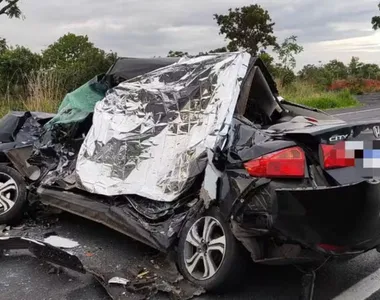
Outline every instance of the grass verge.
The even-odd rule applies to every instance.
[[[280,89],[281,96],[290,101],[304,105],[320,109],[328,109],[350,107],[354,107],[360,105],[360,103],[348,90],[344,90],[336,92],[328,91],[323,91],[319,90],[314,86],[306,82],[302,82],[298,81],[287,87]]]
[[[51,72],[37,72],[28,78],[27,91],[28,96],[24,97],[18,96],[7,96],[3,99],[0,98],[0,117],[4,116],[9,110],[24,110],[50,112],[56,112],[64,95],[62,84],[58,74]],[[321,91],[311,84],[306,82],[297,81],[292,84],[284,88],[280,89],[280,95],[289,101],[320,109],[328,109],[348,107],[354,107],[360,104],[352,94],[348,90],[336,91]]]
[[[39,71],[32,74],[26,78],[27,81],[26,90],[17,94],[8,93],[2,98],[0,97],[0,118],[12,110],[29,111],[56,112],[65,94],[61,79],[58,73],[53,71]]]

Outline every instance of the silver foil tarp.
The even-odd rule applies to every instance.
[[[205,170],[210,152],[217,143],[221,143],[228,133],[239,94],[241,84],[246,74],[251,56],[243,52],[202,56],[195,58],[183,58],[179,62],[124,82],[108,92],[105,98],[96,104],[93,120],[93,125],[80,150],[76,170],[81,188],[93,193],[110,196],[132,194],[159,201],[172,202],[191,185],[194,179]]]

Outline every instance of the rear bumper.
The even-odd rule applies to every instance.
[[[309,188],[305,181],[292,180],[284,181],[274,180],[259,187],[252,186],[247,193],[243,194],[235,206],[232,216],[233,223],[232,230],[236,238],[241,241],[252,254],[255,260],[266,259],[287,259],[290,255],[282,255],[290,249],[295,249],[290,256],[294,258],[302,256],[309,258],[315,254],[322,259],[328,256],[340,256],[353,257],[380,246],[380,182],[374,181],[364,181],[359,183],[334,187]],[[271,248],[280,249],[274,254],[269,253]],[[256,240],[263,245],[259,246]],[[280,250],[285,247],[286,251]],[[307,253],[302,254],[305,249]]]
[[[365,181],[359,183],[337,187],[327,187],[315,189],[311,188],[278,188],[274,182],[270,184],[275,191],[275,198],[272,212],[273,220],[272,229],[291,240],[319,252],[339,254],[358,253],[375,248],[380,244],[380,181]]]

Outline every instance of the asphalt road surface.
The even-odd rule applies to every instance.
[[[65,270],[59,274],[54,273],[50,265],[36,259],[25,252],[20,251],[11,253],[0,258],[0,300],[16,299],[23,300],[65,299],[70,300],[106,300],[110,299],[107,294],[97,281],[90,275],[85,275]],[[153,261],[157,254],[154,250],[101,225],[63,213],[53,225],[36,229],[36,236],[48,231],[53,231],[63,237],[67,237],[79,242],[78,252],[90,263],[111,270],[116,270],[129,265],[138,265],[140,261],[148,259]],[[318,272],[315,287],[315,300],[336,299],[340,300],[347,299],[359,300],[370,299],[380,299],[380,253],[372,251],[349,261],[343,262],[333,262],[322,267]],[[227,299],[235,300],[252,299],[266,300],[273,299],[297,299],[301,291],[301,280],[302,274],[293,266],[272,267],[264,266],[257,266],[252,264],[249,275],[242,279],[243,284],[235,291],[227,295],[203,295],[197,298],[202,300]],[[347,121],[367,120],[380,118],[380,105],[372,102],[358,109],[349,109],[341,111],[332,111],[332,113]]]

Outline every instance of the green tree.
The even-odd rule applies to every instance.
[[[312,64],[308,64],[303,67],[298,73],[298,75],[301,80],[309,82],[316,85],[317,86],[321,89],[325,89],[330,86],[333,80],[332,75],[329,71],[326,70],[325,66],[321,65],[322,66],[317,66]]]
[[[344,63],[335,59],[333,60],[332,60],[324,66],[326,72],[330,73],[333,80],[340,79],[347,79],[348,75],[348,69]]]
[[[361,63],[359,57],[352,57],[350,62],[348,66],[348,71],[351,76],[355,77],[360,76],[360,70],[363,65],[363,63]]]
[[[360,73],[360,77],[368,79],[378,79],[380,74],[380,69],[378,65],[376,64],[364,64],[361,66]]]
[[[297,44],[297,36],[294,36],[294,35],[287,38],[283,41],[281,45],[277,45],[274,49],[276,53],[277,52],[279,59],[285,68],[294,69],[296,66],[296,62],[295,55],[299,54],[299,53],[303,52],[304,48],[301,46]]]
[[[89,41],[88,37],[69,33],[58,39],[58,41],[50,45],[47,49],[42,52],[43,63],[46,68],[55,69],[61,73],[66,83],[65,85],[67,90],[71,90],[76,88],[95,76],[95,75],[105,73],[117,58],[117,54],[113,53],[108,53],[94,46],[94,44]]]
[[[313,78],[316,78],[320,71],[320,67],[317,66],[313,64],[306,64],[308,65],[304,65],[302,69],[298,72],[298,75],[301,80],[310,81],[312,81]]]
[[[6,39],[2,38],[0,38],[0,54],[4,52],[7,48],[7,44]]]
[[[168,57],[181,57],[190,55],[187,53],[189,52],[176,51],[170,50],[167,56]]]
[[[213,50],[211,50],[207,53],[221,53],[228,52],[228,51],[227,47],[220,47],[222,48],[217,48]]]
[[[0,0],[0,15],[5,15],[9,17],[10,18],[20,18],[21,16],[21,11],[18,5],[19,0]]]
[[[7,16],[10,18],[20,18],[21,16],[21,11],[18,5],[19,0],[4,0],[0,0],[0,16],[3,15]],[[6,48],[6,40],[0,37],[0,53],[3,52]]]
[[[372,25],[374,30],[378,30],[380,27],[380,16],[374,16],[372,19]],[[380,2],[378,5],[378,9],[380,10]]]
[[[296,61],[295,56],[303,51],[304,49],[303,47],[297,44],[297,37],[293,35],[285,39],[281,44],[276,46],[274,50],[278,55],[278,57],[281,63],[277,64],[276,71],[281,81],[282,86],[288,85],[294,81],[296,77],[294,73],[294,69],[296,66]]]
[[[296,76],[292,68],[286,67],[282,64],[280,63],[276,63],[278,64],[275,64],[273,73],[274,77],[279,79],[280,81],[280,85],[283,87],[287,86],[291,84],[296,80]]]
[[[229,51],[236,51],[240,48],[244,49],[252,55],[256,56],[260,49],[265,49],[269,46],[276,46],[276,38],[273,33],[273,27],[275,24],[271,19],[268,11],[263,9],[259,4],[253,4],[255,5],[246,6],[239,8],[229,9],[228,14],[224,15],[214,14],[214,18],[220,27],[220,34],[224,35],[230,41],[227,47]]]
[[[35,70],[39,69],[41,64],[41,56],[35,53],[24,47],[20,46],[10,47],[6,49],[0,53],[0,89],[4,92],[13,93],[17,89],[25,89],[26,84],[28,76]]]

